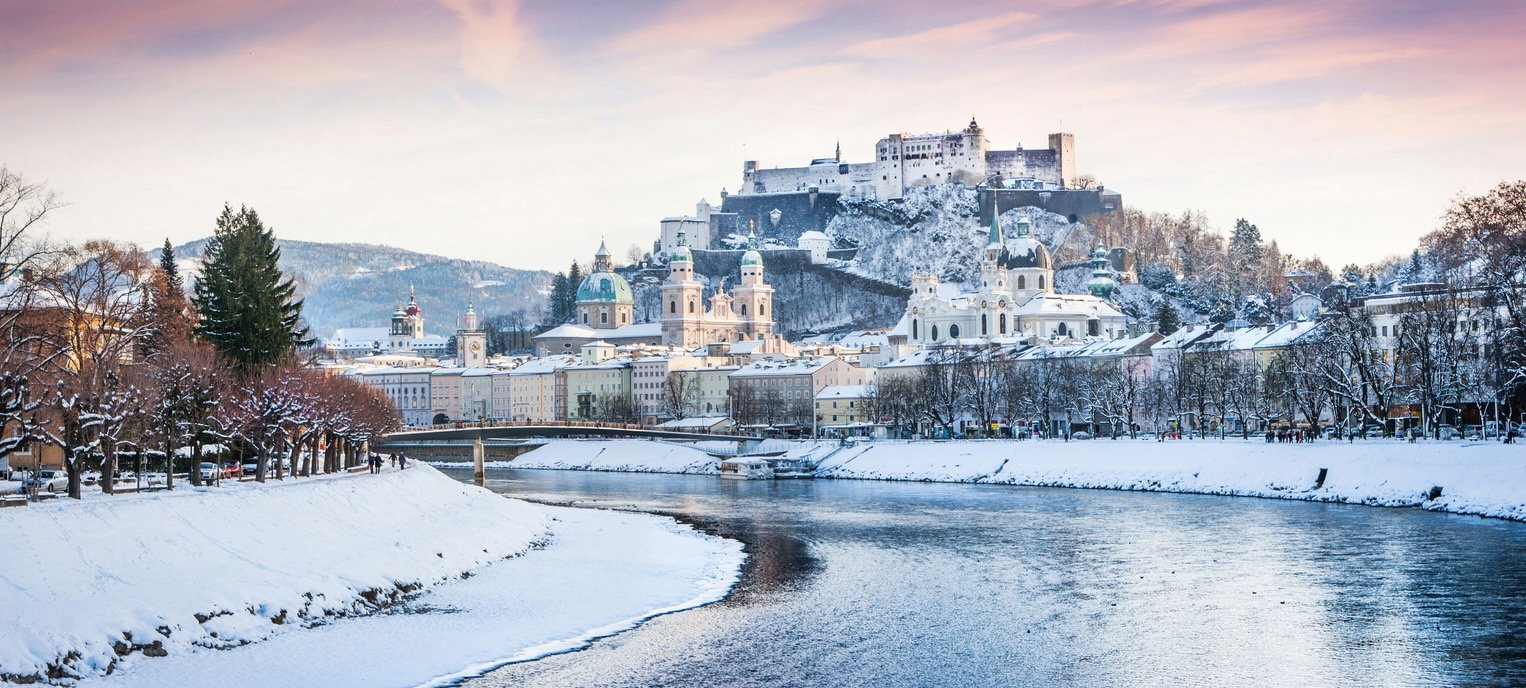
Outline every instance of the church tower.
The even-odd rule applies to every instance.
[[[487,343],[486,332],[479,328],[478,319],[473,302],[469,302],[462,328],[456,332],[457,366],[467,368],[480,368],[485,367],[487,358]]]
[[[1007,282],[1016,301],[1020,305],[1041,294],[1052,293],[1053,289],[1052,257],[1046,246],[1032,235],[1030,222],[1026,216],[1017,219],[1015,235],[1007,243],[1001,262],[1007,273]]]
[[[693,257],[684,233],[680,231],[677,236],[677,244],[669,257],[669,276],[661,287],[661,316],[659,320],[664,345],[690,347],[702,345],[700,326],[704,316],[703,285],[695,279]]]
[[[772,301],[774,289],[764,281],[764,268],[761,254],[757,249],[756,235],[749,232],[749,249],[741,259],[741,284],[732,292],[741,325],[741,335],[747,339],[759,339],[773,334]]]

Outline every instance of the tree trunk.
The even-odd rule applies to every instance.
[[[164,445],[164,450],[166,462],[166,490],[173,490],[174,486],[174,461],[175,447],[172,439],[167,439]]]
[[[115,476],[117,472],[118,461],[115,447],[113,442],[108,441],[102,443],[104,459],[102,470],[102,489],[107,494],[115,495]]]

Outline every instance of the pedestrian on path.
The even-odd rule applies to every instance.
[[[401,469],[406,469],[407,465],[407,459],[406,455],[398,455],[398,459],[399,465]]]

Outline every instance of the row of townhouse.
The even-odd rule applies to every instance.
[[[873,382],[875,371],[837,355],[776,360],[772,355],[754,360],[750,354],[733,352],[729,347],[692,350],[662,350],[650,347],[618,347],[598,340],[582,347],[578,355],[559,355],[516,361],[513,368],[411,368],[381,367],[351,371],[359,380],[379,388],[394,402],[408,425],[488,421],[522,422],[584,420],[635,422],[652,425],[682,417],[737,418],[741,422],[810,427],[816,420],[812,403],[817,394],[830,387],[860,387]]]

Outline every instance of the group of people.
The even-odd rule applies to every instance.
[[[382,455],[376,452],[371,452],[367,457],[370,473],[375,474],[380,473],[384,461]],[[407,456],[395,452],[389,454],[391,465],[395,468],[407,469]]]
[[[1265,434],[1266,442],[1270,443],[1274,442],[1279,443],[1299,443],[1314,442],[1318,434],[1300,429],[1284,429],[1278,430],[1268,429]]]

